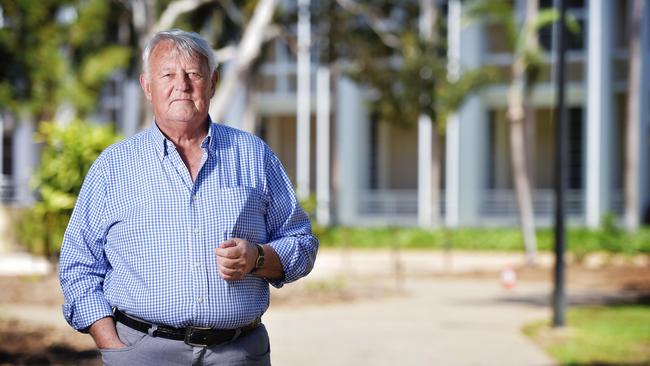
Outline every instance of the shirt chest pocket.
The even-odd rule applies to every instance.
[[[230,238],[241,238],[256,243],[263,243],[267,241],[266,220],[266,196],[256,188],[250,187],[243,186],[239,187],[218,188],[213,207],[217,214],[219,231],[224,235],[223,240]]]

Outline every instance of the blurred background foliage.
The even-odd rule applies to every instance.
[[[428,115],[443,134],[447,115],[455,111],[470,93],[495,81],[498,73],[492,66],[463,70],[456,75],[449,75],[449,59],[447,55],[447,27],[445,15],[434,11],[433,31],[429,38],[423,36],[419,28],[421,3],[413,0],[396,2],[388,0],[370,1],[356,1],[336,0],[315,3],[316,32],[320,39],[327,39],[320,46],[320,58],[324,63],[347,59],[352,62],[345,74],[369,89],[372,109],[376,111],[378,120],[383,122],[407,127],[416,124],[421,113]]]
[[[133,63],[134,54],[129,44],[120,44],[119,35],[112,31],[124,10],[104,0],[73,1],[69,0],[52,0],[40,1],[37,6],[30,0],[0,0],[3,13],[4,24],[0,31],[0,57],[4,66],[0,69],[0,105],[14,113],[39,121],[44,121],[53,119],[61,102],[66,101],[73,105],[82,119],[94,108],[100,89],[108,77],[118,68],[126,68]]]
[[[33,177],[33,185],[39,196],[39,200],[33,207],[24,209],[21,213],[17,223],[18,238],[21,244],[32,252],[54,257],[58,255],[64,231],[73,209],[85,176],[95,159],[105,148],[121,139],[112,125],[96,125],[76,120],[64,126],[51,122],[41,123],[37,135],[43,146],[40,165]]]

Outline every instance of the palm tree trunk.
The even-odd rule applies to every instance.
[[[630,28],[629,55],[628,95],[627,108],[627,122],[625,138],[624,186],[624,222],[627,232],[633,232],[637,230],[639,225],[639,209],[638,205],[640,144],[639,139],[640,133],[640,103],[641,65],[640,39],[643,4],[643,0],[633,0],[632,20]]]
[[[533,24],[538,14],[538,0],[527,0],[525,20],[523,25],[524,39],[523,49],[515,49],[515,58],[512,68],[512,80],[508,95],[508,118],[510,122],[510,137],[513,177],[517,201],[519,209],[519,217],[528,264],[534,264],[537,254],[532,191],[527,150],[527,136],[526,129],[527,111],[525,99],[531,86],[526,83],[526,71],[529,66],[525,57],[525,50],[532,50],[538,47],[536,31]]]
[[[517,86],[518,82],[516,81],[511,85],[508,97],[508,118],[510,122],[510,138],[513,175],[516,197],[519,209],[519,216],[526,253],[527,260],[530,265],[536,261],[536,246],[535,229],[531,187],[527,164],[526,151],[526,137],[524,125],[525,117],[523,101],[523,90]]]

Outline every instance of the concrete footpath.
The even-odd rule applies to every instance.
[[[554,365],[553,361],[521,333],[521,327],[528,321],[550,319],[549,309],[528,299],[547,298],[548,289],[540,286],[525,286],[507,293],[493,283],[455,280],[407,280],[405,286],[408,294],[379,301],[369,300],[352,303],[295,308],[271,306],[264,319],[271,336],[272,360],[275,365],[448,365],[496,365],[530,366]]]
[[[442,277],[425,277],[425,273],[445,272],[490,271],[518,264],[523,260],[522,254],[487,255],[475,253],[459,253],[450,258],[439,252],[411,252],[400,254],[400,266],[404,274],[402,292],[383,298],[358,300],[353,302],[299,307],[271,307],[263,319],[271,336],[272,360],[275,365],[464,365],[497,365],[538,366],[555,365],[554,361],[524,335],[521,330],[523,325],[534,320],[550,320],[550,310],[547,305],[551,288],[547,284],[519,283],[511,291],[501,287],[498,276],[476,280]],[[357,251],[346,253],[331,251],[321,251],[312,276],[304,281],[319,281],[337,273],[353,272],[356,277],[372,275],[379,281],[394,282],[393,278],[384,276],[393,270],[394,253]]]

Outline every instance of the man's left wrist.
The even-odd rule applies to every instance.
[[[254,244],[258,253],[258,254],[254,263],[254,265],[250,273],[253,274],[260,270],[264,265],[265,259],[265,254],[262,245],[258,244]]]

